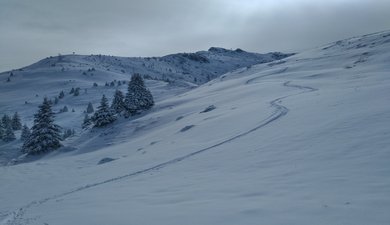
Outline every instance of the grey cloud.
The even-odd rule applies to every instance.
[[[97,53],[128,56],[143,56],[162,55],[177,52],[186,52],[206,49],[211,46],[219,46],[229,48],[241,48],[251,51],[261,52],[270,51],[295,51],[354,35],[369,33],[390,28],[390,16],[387,11],[390,7],[390,2],[385,0],[331,0],[327,1],[305,0],[200,0],[196,1],[184,0],[98,0],[91,1],[68,0],[0,0],[0,71],[20,67],[50,55],[74,52],[85,54]]]

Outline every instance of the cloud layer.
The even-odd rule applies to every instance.
[[[201,0],[194,1],[184,0],[66,0],[0,0],[0,71],[16,68],[32,63],[47,56],[75,52],[79,54],[103,54],[129,56],[157,56],[171,53],[204,50],[211,46],[219,46],[227,48],[239,48],[256,52],[279,51],[297,51],[351,36],[390,29],[390,1],[384,0],[330,0],[326,1],[304,0]]]

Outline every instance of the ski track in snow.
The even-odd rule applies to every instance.
[[[194,156],[233,141],[257,130],[281,118],[287,114],[289,110],[286,106],[281,105],[281,101],[286,98],[297,95],[310,92],[317,91],[318,89],[306,86],[291,84],[291,80],[283,83],[283,87],[288,87],[297,88],[303,92],[301,92],[280,97],[273,100],[269,102],[270,106],[276,109],[270,116],[263,120],[259,122],[257,126],[247,131],[213,145],[180,157],[178,157],[160,164],[141,170],[124,175],[115,177],[110,179],[95,183],[85,185],[77,188],[70,191],[48,197],[37,201],[33,201],[6,215],[4,219],[1,221],[0,225],[20,225],[29,223],[28,220],[23,218],[26,211],[31,208],[45,203],[51,200],[53,200],[81,191],[94,187],[131,177],[158,170],[170,165],[177,163]],[[250,84],[254,81],[267,76],[274,74],[274,73],[265,75],[250,79],[245,82],[246,86]],[[286,68],[281,70],[284,71],[288,69]],[[282,71],[278,71],[279,73]]]

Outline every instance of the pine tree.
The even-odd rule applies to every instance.
[[[146,88],[142,77],[138,74],[134,74],[131,79],[131,80],[128,85],[128,91],[125,98],[125,104],[126,110],[128,115],[134,115],[138,113],[139,111],[146,110],[150,109],[154,104],[153,96],[152,95],[150,91]]]
[[[123,93],[119,90],[116,90],[111,106],[111,109],[113,109],[115,113],[121,113],[125,108],[124,101],[124,97]]]
[[[6,128],[8,125],[12,127],[12,121],[10,117],[6,114],[4,114],[2,118],[3,127]]]
[[[72,130],[71,129],[68,129],[64,130],[64,132],[62,138],[64,140],[69,137],[72,136]]]
[[[3,137],[3,141],[8,142],[15,140],[16,138],[12,128],[11,124],[7,124],[5,128],[5,131]]]
[[[108,101],[104,94],[102,97],[100,107],[99,105],[98,109],[93,116],[92,119],[93,122],[95,127],[101,127],[109,124],[115,121],[116,119],[113,113],[108,104]]]
[[[79,96],[80,92],[80,88],[78,86],[74,91],[73,95],[75,96]]]
[[[54,100],[54,104],[58,104],[59,100],[60,99],[56,96]]]
[[[89,113],[93,113],[94,111],[94,110],[93,106],[91,102],[89,102],[87,108],[86,112]]]
[[[2,120],[0,120],[0,140],[2,140],[4,136],[5,130],[5,128],[2,122]]]
[[[71,92],[70,90],[69,94],[73,94],[75,91],[74,87],[72,87]]]
[[[63,91],[61,91],[58,97],[60,99],[64,98],[65,95]]]
[[[89,114],[85,114],[84,120],[83,121],[82,128],[84,129],[90,126],[92,122],[91,121],[91,120],[88,115]]]
[[[23,141],[27,140],[30,136],[31,134],[31,132],[27,125],[25,124],[22,129],[22,131],[20,139]]]
[[[13,130],[21,130],[22,128],[22,126],[20,118],[17,112],[15,112],[12,119],[11,125]]]
[[[66,106],[64,106],[63,109],[60,110],[60,112],[68,112],[68,107]]]
[[[54,150],[61,147],[60,127],[54,123],[54,114],[52,111],[51,106],[47,98],[44,98],[43,104],[39,106],[39,110],[34,116],[34,124],[31,130],[32,130],[30,137],[24,141],[23,148],[23,152],[30,154],[38,154],[49,151]]]

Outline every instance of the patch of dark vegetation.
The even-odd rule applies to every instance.
[[[149,144],[152,145],[153,145],[159,142],[160,141],[153,141]]]
[[[178,121],[184,118],[184,116],[180,116],[176,118],[176,121]]]
[[[104,164],[112,161],[117,160],[109,157],[106,157],[102,159],[98,162],[98,165]]]
[[[206,113],[211,111],[217,108],[215,107],[217,106],[211,105],[209,106],[201,112],[199,113]]]
[[[184,132],[194,127],[196,125],[189,125],[187,126],[186,126],[180,130],[180,132]]]
[[[190,60],[202,63],[210,63],[210,61],[206,57],[196,53],[182,53],[181,56],[186,58]]]

